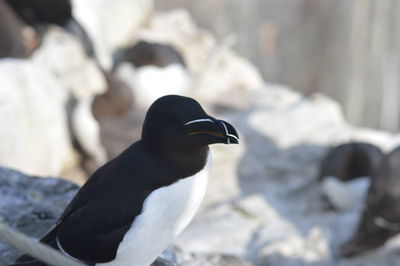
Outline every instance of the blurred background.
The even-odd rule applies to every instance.
[[[393,0],[203,0],[113,0],[0,0],[0,220],[30,236],[39,237],[52,225],[78,189],[97,168],[120,153],[140,137],[142,123],[147,109],[155,99],[167,94],[178,94],[192,97],[199,101],[207,112],[233,124],[240,134],[240,145],[215,145],[211,147],[213,161],[207,194],[198,215],[170,249],[170,260],[181,266],[264,265],[400,265],[400,204],[400,168],[400,108],[400,56],[400,2]],[[0,242],[0,265],[6,265],[18,256],[18,251]]]
[[[233,34],[236,38],[234,49],[254,63],[259,69],[266,80],[287,85],[307,95],[319,91],[331,96],[341,104],[348,119],[355,124],[395,131],[399,129],[399,60],[400,34],[398,13],[400,9],[400,4],[394,0],[373,1],[359,0],[337,0],[333,1],[293,0],[272,1],[254,0],[244,2],[239,0],[198,1],[182,0],[167,1],[155,0],[156,8],[163,10],[179,7],[186,7],[199,25],[210,30],[221,40]]]

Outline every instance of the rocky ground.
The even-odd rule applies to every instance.
[[[14,228],[32,237],[38,238],[45,234],[49,229],[55,223],[65,207],[75,194],[80,187],[68,181],[57,178],[48,178],[29,176],[23,174],[17,171],[6,168],[0,167],[0,220]],[[15,249],[0,242],[0,265],[4,265],[13,261],[20,253]]]

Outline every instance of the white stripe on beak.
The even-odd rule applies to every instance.
[[[224,122],[221,121],[221,122],[223,126],[225,131],[225,135],[229,136],[227,135],[229,134],[226,126]],[[227,138],[227,144],[230,144],[230,140],[231,139]]]
[[[225,134],[229,137],[231,137],[235,139],[239,142],[239,138],[234,135],[230,134]]]
[[[207,118],[205,119],[198,119],[190,121],[184,124],[184,126],[194,123],[203,122],[215,122],[212,120]]]

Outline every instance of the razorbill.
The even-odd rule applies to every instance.
[[[0,58],[10,57],[23,58],[28,57],[28,51],[27,46],[25,43],[23,32],[20,22],[17,16],[9,6],[4,1],[0,1],[0,54]]]
[[[321,163],[319,176],[321,192],[327,199],[332,206],[337,210],[347,210],[359,206],[364,202],[366,194],[371,182],[370,178],[379,168],[382,160],[384,156],[382,151],[377,147],[369,143],[357,142],[348,142],[331,148]]]
[[[165,67],[169,65],[176,64],[186,67],[184,59],[176,49],[169,45],[149,42],[144,40],[140,40],[134,45],[120,50],[116,52],[115,57],[115,66],[124,61],[129,62],[136,67],[151,65],[159,67]]]
[[[66,208],[57,223],[40,241],[49,245],[70,257],[90,265],[145,266],[151,264],[188,224],[196,212],[205,193],[208,176],[207,171],[209,163],[209,145],[215,143],[234,144],[238,143],[239,137],[233,126],[224,121],[215,119],[207,114],[196,100],[182,96],[170,95],[159,98],[153,103],[147,112],[143,126],[141,139],[133,144],[118,156],[101,167],[92,175]],[[17,260],[18,265],[45,265],[25,255]]]
[[[346,243],[341,246],[341,254],[346,257],[352,257],[384,245],[389,239],[400,233],[400,206],[398,203],[400,200],[400,146],[387,155],[386,155],[376,176],[372,179],[372,183],[368,193],[367,200],[362,214],[359,221],[358,226],[350,239]]]
[[[143,40],[138,42],[134,45],[121,50],[116,53],[114,67],[116,75],[128,84],[132,84],[132,91],[136,101],[137,105],[140,109],[146,110],[155,100],[162,96],[172,94],[187,95],[192,86],[192,77],[186,66],[185,62],[183,58],[176,49],[169,45],[164,44],[152,43]]]
[[[52,24],[62,27],[79,38],[83,45],[88,56],[93,58],[95,58],[95,54],[92,41],[86,31],[78,21],[72,16],[72,5],[70,0],[28,0],[30,1],[22,0],[5,0],[10,6],[27,25],[34,27],[39,30],[39,33],[43,33],[43,30],[47,25]]]

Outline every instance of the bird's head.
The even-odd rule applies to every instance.
[[[231,144],[237,144],[239,141],[238,133],[232,125],[225,121],[214,118],[210,116],[206,113],[198,102],[191,98],[174,95],[168,95],[160,98],[151,105],[148,111],[143,125],[142,136],[142,141],[147,145],[161,149],[179,149],[188,151],[206,146],[210,144],[218,143]]]

